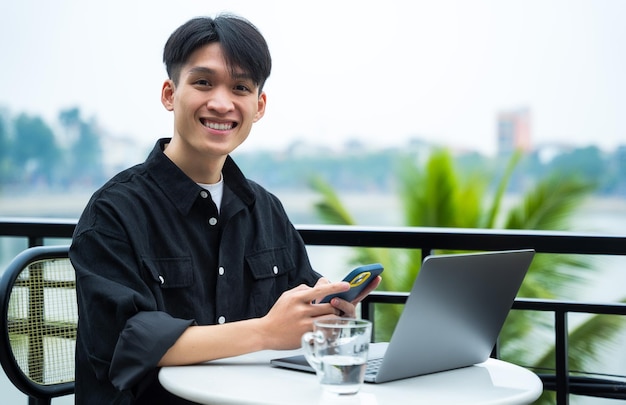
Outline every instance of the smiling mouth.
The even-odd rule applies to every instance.
[[[201,119],[200,121],[202,124],[204,126],[211,129],[224,131],[226,130],[230,130],[236,127],[238,123],[234,122],[222,123],[212,121],[205,119]]]

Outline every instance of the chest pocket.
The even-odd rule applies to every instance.
[[[256,316],[262,316],[266,314],[281,294],[292,287],[289,275],[295,268],[294,261],[286,248],[277,248],[259,252],[246,256],[246,262],[251,274],[253,281],[251,288],[248,311],[252,313]]]
[[[144,267],[148,273],[148,278],[147,283],[154,297],[156,304],[158,310],[164,311],[175,317],[186,319],[194,319],[195,315],[194,310],[194,275],[191,257],[160,258],[144,257],[142,259]]]
[[[142,260],[153,281],[159,283],[160,287],[164,289],[177,288],[184,288],[193,285],[194,281],[192,266],[192,262],[190,257],[160,258],[143,257]]]
[[[294,263],[286,248],[278,248],[255,253],[246,257],[246,261],[255,280],[272,279],[283,276],[292,271],[295,267]]]

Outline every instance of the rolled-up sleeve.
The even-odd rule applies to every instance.
[[[121,391],[128,390],[138,385],[148,372],[156,367],[163,355],[176,341],[180,336],[193,322],[188,320],[176,319],[166,313],[158,311],[156,312],[141,312],[129,319],[118,340],[112,358],[109,377],[114,386]]]

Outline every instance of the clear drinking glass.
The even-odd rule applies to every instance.
[[[314,322],[314,331],[303,334],[302,345],[307,360],[315,370],[321,385],[327,391],[339,394],[354,394],[358,392],[364,380],[370,340],[371,336],[371,322],[366,320],[344,318],[319,320]]]

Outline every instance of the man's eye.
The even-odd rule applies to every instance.
[[[209,86],[210,84],[211,83],[207,80],[203,79],[200,79],[196,81],[195,84],[202,86]]]
[[[250,88],[244,85],[236,85],[235,88],[235,90],[242,92],[250,92]]]

